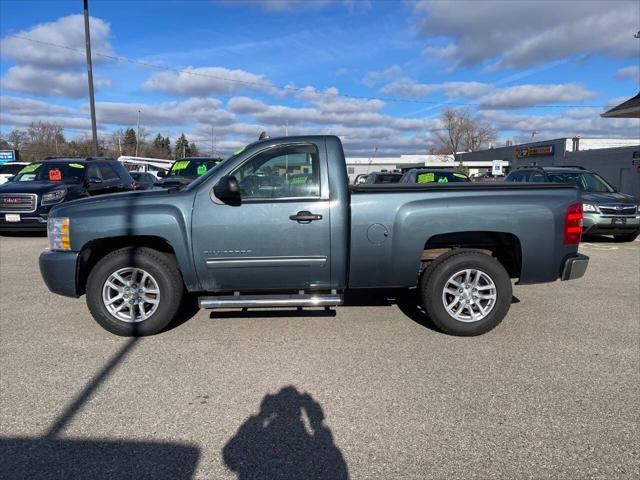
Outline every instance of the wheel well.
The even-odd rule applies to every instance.
[[[457,232],[435,235],[426,242],[421,259],[423,263],[432,261],[453,249],[461,249],[480,250],[496,258],[503,266],[512,278],[519,278],[521,271],[522,258],[520,241],[517,236],[509,233],[500,232],[469,231],[465,232]]]
[[[83,295],[85,292],[86,285],[89,274],[98,261],[111,252],[127,247],[147,247],[171,255],[175,257],[175,252],[173,248],[166,240],[161,237],[149,236],[121,236],[115,237],[103,238],[91,241],[84,245],[79,256],[77,275],[77,288],[79,295]]]

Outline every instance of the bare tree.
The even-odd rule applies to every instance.
[[[457,110],[449,107],[444,109],[441,116],[442,130],[436,133],[437,143],[436,151],[453,155],[455,157],[459,152],[466,151],[476,151],[489,146],[496,138],[496,131],[490,126],[484,123],[479,119],[471,115],[468,109],[465,108]]]

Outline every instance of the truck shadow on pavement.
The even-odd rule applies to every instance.
[[[200,454],[200,449],[194,445],[165,442],[98,439],[60,439],[60,435],[87,402],[141,339],[132,337],[120,349],[91,380],[64,411],[58,416],[45,434],[39,438],[19,437],[0,437],[0,476],[9,479],[96,479],[188,479],[193,478]]]
[[[334,442],[331,431],[324,423],[324,414],[320,404],[308,394],[299,392],[294,386],[286,386],[274,395],[267,394],[262,400],[258,414],[250,417],[241,425],[235,435],[227,442],[222,451],[224,462],[228,469],[236,473],[238,480],[270,479],[287,480],[299,479],[332,480],[345,480],[349,478],[347,465],[341,452]]]

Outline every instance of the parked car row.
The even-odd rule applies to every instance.
[[[81,198],[114,193],[157,188],[181,188],[205,173],[214,166],[220,163],[220,159],[204,158],[186,158],[176,161],[165,178],[159,179],[147,172],[128,172],[121,163],[111,158],[103,157],[49,157],[43,160],[30,163],[24,162],[13,162],[2,165],[0,172],[0,231],[42,231],[46,229],[49,212],[53,206]]]
[[[584,218],[583,223],[583,234],[593,234],[612,235],[616,241],[626,242],[635,240],[640,233],[640,220],[638,200],[631,195],[620,193],[603,178],[595,172],[586,169],[580,166],[562,166],[548,167],[530,166],[520,168],[509,173],[505,180],[506,182],[570,184],[576,186],[580,190],[583,203]]]
[[[438,183],[461,182],[470,182],[469,177],[463,172],[454,169],[434,168],[415,168],[403,173],[397,172],[375,171],[361,177],[361,180],[356,179],[356,184],[391,184],[395,183],[406,184],[421,184]]]

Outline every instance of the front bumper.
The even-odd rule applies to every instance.
[[[583,276],[587,268],[589,260],[589,257],[581,254],[577,254],[576,256],[566,259],[564,265],[561,276],[562,281],[568,280],[572,280],[580,278]]]
[[[77,268],[79,252],[55,251],[46,250],[39,256],[39,263],[40,271],[45,283],[51,292],[64,296],[72,297],[76,298],[80,296],[77,286]]]
[[[587,235],[591,234],[614,235],[626,235],[640,232],[640,215],[614,217],[610,215],[603,215],[599,213],[585,213],[583,220],[583,234]],[[620,223],[621,219],[625,223]]]
[[[47,219],[48,215],[40,215],[36,213],[19,213],[20,217],[20,222],[6,222],[5,212],[0,212],[0,231],[46,231],[47,227]]]

